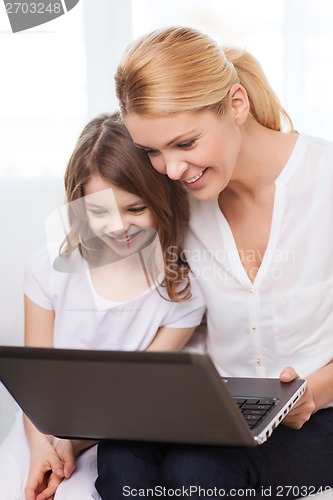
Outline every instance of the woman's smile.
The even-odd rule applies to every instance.
[[[208,167],[206,167],[198,174],[188,179],[184,179],[183,181],[186,186],[190,189],[195,189],[200,188],[203,182],[204,181],[200,182],[203,178],[205,174],[207,171]]]

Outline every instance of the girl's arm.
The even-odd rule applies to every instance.
[[[45,435],[39,432],[26,416],[24,416],[24,422],[27,438],[31,452],[30,467],[26,490],[26,496],[27,500],[35,500],[37,494],[43,491],[47,485],[52,486],[55,490],[62,480],[63,477],[70,474],[74,469],[74,460],[68,460],[64,465],[59,458],[53,446],[53,436]],[[24,300],[25,314],[25,345],[33,347],[53,347],[54,311],[42,308],[25,296]],[[41,500],[49,497],[42,493],[37,499]],[[48,477],[50,471],[54,471],[52,475]]]
[[[177,351],[182,349],[190,338],[196,327],[188,328],[171,328],[161,327],[147,349],[151,351]],[[84,451],[98,442],[83,440],[59,440],[55,447],[58,455],[65,463],[68,462],[68,457],[71,458],[76,457]],[[50,494],[55,492],[56,488],[61,481],[61,479],[57,478],[53,472],[50,476],[50,481],[47,488],[43,492],[43,496],[37,497],[37,500],[46,500]],[[52,470],[55,470],[52,466]]]
[[[196,328],[185,328],[181,329],[161,327],[147,349],[153,351],[174,351],[181,350],[190,338],[195,329]],[[73,456],[77,457],[83,451],[97,443],[97,441],[77,440],[60,440],[55,447],[59,456],[64,460],[69,446],[72,451]],[[40,500],[44,500],[43,496]]]
[[[151,343],[146,350],[151,351],[177,351],[182,349],[193,334],[195,327],[187,328],[176,328],[160,327]]]

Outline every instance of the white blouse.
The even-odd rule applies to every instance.
[[[203,202],[193,199],[190,229],[186,239],[186,255],[203,291],[207,306],[208,350],[220,372],[228,376],[265,376],[276,377],[284,367],[291,365],[303,377],[326,364],[333,358],[333,144],[301,134],[298,138],[292,154],[287,164],[277,179],[272,222],[268,246],[253,284],[249,279],[242,265],[232,233],[227,221],[219,209],[217,201]]]

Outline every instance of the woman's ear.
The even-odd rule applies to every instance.
[[[229,96],[231,108],[233,109],[236,122],[237,125],[243,125],[247,119],[250,109],[250,107],[248,95],[244,87],[241,84],[237,83],[232,85],[229,91]]]

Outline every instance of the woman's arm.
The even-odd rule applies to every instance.
[[[149,351],[177,351],[182,349],[193,334],[195,327],[187,328],[176,328],[160,327],[151,343],[146,350]]]
[[[333,401],[333,361],[332,361],[307,377],[307,387],[305,392],[301,399],[297,402],[293,408],[288,414],[283,421],[284,424],[295,429],[300,429],[307,420],[309,420],[312,414],[321,409]],[[282,372],[280,376],[281,381],[285,382],[289,382],[299,377],[295,370],[291,367],[287,367]]]
[[[308,385],[312,388],[315,407],[313,413],[321,409],[328,404],[333,402],[333,359],[332,361],[320,369],[316,371],[307,377]]]

